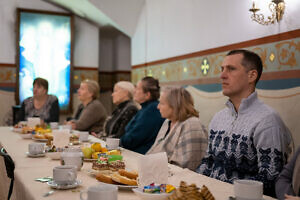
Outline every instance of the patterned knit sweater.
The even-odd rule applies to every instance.
[[[242,100],[238,112],[235,111],[233,104],[229,101],[226,104],[227,108],[223,109],[214,116],[210,124],[208,137],[209,141],[206,155],[203,160],[197,171],[207,176],[231,183],[236,179],[251,179],[260,181],[264,183],[264,194],[268,195],[275,196],[275,180],[281,171],[286,161],[285,156],[288,151],[288,146],[291,140],[290,133],[277,113],[273,109],[266,105],[257,98],[257,93],[253,92],[248,98]]]

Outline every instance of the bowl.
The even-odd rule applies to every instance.
[[[47,158],[48,157],[52,159],[53,160],[60,160],[61,158],[61,152],[47,152],[46,156],[47,154]]]
[[[22,134],[21,132],[20,136],[21,138],[26,139],[31,139],[32,138],[32,134],[30,133],[26,134]]]
[[[169,196],[173,193],[146,193],[143,192],[143,188],[136,188],[132,189],[135,194],[139,197],[141,198],[139,199],[148,200],[167,200],[168,196]]]

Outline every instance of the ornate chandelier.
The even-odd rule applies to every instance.
[[[255,2],[253,2],[252,6],[253,7],[248,10],[254,14],[251,15],[251,19],[254,21],[255,21],[260,24],[265,25],[274,24],[275,20],[278,22],[281,20],[284,13],[285,8],[285,4],[284,0],[272,0],[269,4],[269,8],[272,14],[272,16],[268,16],[266,20],[263,14],[257,14],[256,11],[257,13],[260,9],[256,7]]]

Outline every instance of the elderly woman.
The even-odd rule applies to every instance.
[[[58,122],[59,120],[59,105],[57,97],[53,95],[48,95],[48,81],[42,78],[36,78],[33,83],[33,97],[30,97],[24,100],[21,106],[21,108],[18,114],[18,121],[23,121],[30,117],[38,117],[42,120],[47,123],[52,122]]]
[[[134,86],[131,82],[125,81],[120,81],[115,84],[114,89],[112,95],[112,99],[114,104],[117,105],[116,109],[113,111],[111,116],[107,118],[106,122],[104,126],[104,130],[100,135],[100,137],[105,137],[120,138],[125,132],[125,128],[128,123],[137,112],[138,110],[137,106],[133,101]]]
[[[194,171],[199,166],[207,148],[207,133],[204,127],[199,120],[199,113],[195,110],[192,97],[188,91],[180,87],[167,87],[161,92],[160,102],[158,108],[162,116],[166,119],[161,128],[153,145],[147,154],[162,152],[166,152],[169,162],[184,168],[188,168]]]
[[[80,87],[78,90],[78,98],[81,102],[73,119],[66,123],[72,125],[72,129],[83,131],[95,132],[97,133],[103,130],[103,125],[107,116],[106,111],[104,107],[100,101],[98,99],[100,88],[97,82],[92,80],[86,80],[81,82]]]
[[[136,152],[143,154],[145,154],[153,144],[160,128],[164,120],[161,116],[157,108],[160,89],[158,80],[151,77],[146,77],[137,83],[134,95],[134,99],[137,103],[141,104],[141,108],[142,107],[128,124],[125,129],[125,134],[121,138],[120,142],[123,147]]]

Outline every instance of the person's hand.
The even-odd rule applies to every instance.
[[[92,132],[91,131],[91,135],[93,135],[95,137],[100,137],[96,134],[98,133]]]
[[[71,126],[73,130],[76,130],[76,123],[73,121],[69,121],[65,124],[67,125],[71,125]]]
[[[285,200],[300,200],[300,197],[294,196],[289,195],[285,194]]]

